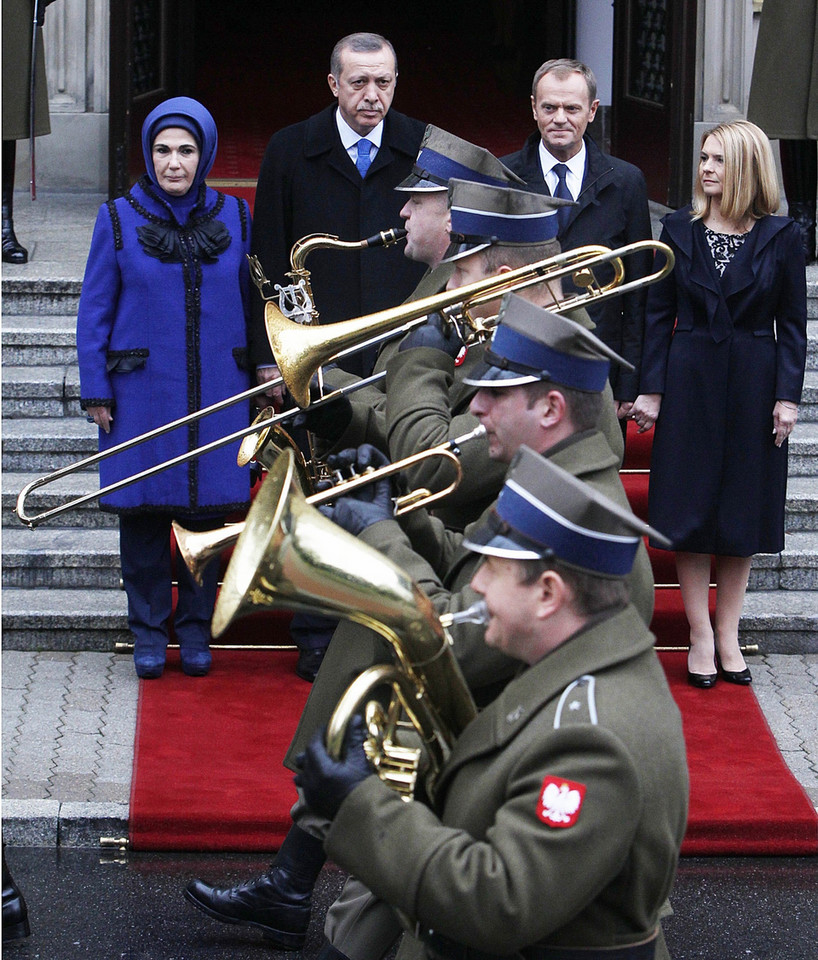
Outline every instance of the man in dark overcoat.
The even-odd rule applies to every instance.
[[[374,774],[363,746],[369,735],[361,717],[349,724],[343,759],[331,758],[318,731],[302,759],[296,781],[311,808],[331,821],[325,843],[329,857],[360,880],[397,913],[407,930],[398,957],[460,960],[514,956],[535,960],[581,956],[587,960],[654,960],[662,910],[672,885],[686,824],[688,783],[681,719],[652,646],[654,638],[628,601],[622,581],[648,528],[631,513],[524,446],[520,448],[489,521],[471,530],[463,544],[483,558],[471,581],[487,607],[486,645],[521,662],[520,673],[461,733],[427,797],[407,803]]]
[[[348,241],[362,240],[397,224],[403,199],[393,188],[410,174],[426,125],[391,109],[397,78],[396,56],[390,42],[376,34],[353,34],[340,40],[333,51],[328,82],[336,103],[304,121],[280,130],[270,139],[259,173],[254,212],[253,247],[270,282],[285,284],[293,243],[311,233],[331,234]],[[321,324],[361,316],[399,304],[409,295],[424,272],[422,266],[406,258],[399,247],[358,251],[318,250],[310,254],[307,266]],[[250,341],[250,358],[257,366],[273,362],[265,331],[262,299],[255,298]],[[349,369],[364,376],[374,363],[374,349],[358,353],[344,364]],[[274,374],[262,372],[260,382]]]
[[[531,106],[538,130],[529,137],[522,149],[501,159],[531,187],[575,200],[577,205],[565,209],[557,236],[563,252],[594,243],[616,248],[636,241],[650,239],[652,235],[646,183],[642,172],[631,164],[603,153],[586,131],[597,111],[596,80],[592,71],[580,61],[564,59],[547,61],[536,71],[532,85]],[[598,305],[589,304],[588,310],[596,326],[595,333],[634,367],[633,372],[622,368],[612,370],[612,384],[618,414],[623,421],[639,392],[639,372],[643,337],[645,290],[636,290]],[[627,281],[649,274],[651,266],[651,253],[631,255],[625,261]],[[598,272],[600,280],[610,279],[604,269]]]

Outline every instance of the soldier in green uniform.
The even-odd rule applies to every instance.
[[[191,881],[184,892],[188,901],[214,919],[257,926],[279,944],[291,945],[303,940],[309,919],[309,896],[323,862],[322,827],[300,803],[293,808],[294,825],[268,873],[234,888],[217,888],[198,880]],[[584,403],[582,419],[574,424],[565,406],[526,441],[542,451],[553,446],[558,462],[626,503],[618,472],[619,460],[595,427],[605,403],[601,390],[610,390],[607,379],[611,352],[589,333],[557,315],[548,314],[561,332],[556,352],[565,354],[565,366],[571,370],[570,353],[577,350],[576,365],[592,364],[599,373],[592,387],[576,391],[575,400],[581,401],[585,393],[598,398]],[[385,522],[372,524],[363,536],[406,568],[433,597],[439,611],[468,606],[475,597],[467,589],[474,557],[466,551],[448,552],[453,542],[440,521],[413,514],[405,532],[392,518],[387,505]],[[343,621],[339,624],[309,699],[285,762],[289,765],[315,729],[325,722],[350,681],[372,664],[391,660],[392,654],[380,636],[360,626]],[[505,220],[505,242],[495,242],[502,260],[509,259],[511,246],[520,236],[519,230],[530,231],[538,213],[542,235],[534,246],[542,246],[553,221],[553,207],[541,203],[543,197],[488,187],[481,193],[487,216],[483,228],[496,234],[498,215]],[[481,699],[490,699],[515,667],[508,661],[499,669],[495,659],[487,662],[480,632],[462,624],[463,665],[469,681],[482,690]],[[634,579],[634,593],[646,623],[652,615],[653,579],[643,546]],[[445,410],[452,378],[445,373],[434,381],[435,399],[431,387],[423,392],[432,412]],[[404,352],[427,357],[430,364],[438,366],[437,354],[446,352],[428,343],[394,355],[398,361]],[[513,296],[514,310],[532,310],[528,322],[539,329],[545,311]],[[487,473],[490,466],[504,473],[513,450],[501,459],[484,458],[471,469]],[[518,255],[532,254],[533,244],[519,244]],[[569,376],[556,379],[557,388],[570,385]],[[531,371],[531,380],[541,380],[544,368]],[[478,384],[467,384],[468,398],[478,390]],[[479,422],[473,413],[467,413],[471,427]],[[520,194],[520,198],[499,197],[495,194]],[[532,331],[533,340],[549,334]],[[454,366],[450,354],[441,361]],[[614,435],[622,438],[617,426]],[[468,371],[478,366],[471,362]]]
[[[342,761],[329,757],[319,732],[309,744],[296,780],[308,804],[331,822],[325,843],[328,856],[363,882],[401,917],[407,929],[398,958],[427,956],[431,960],[483,960],[503,956],[540,960],[654,960],[662,908],[672,886],[686,824],[688,781],[681,721],[653,647],[654,638],[628,600],[624,579],[648,528],[628,511],[524,446],[516,457],[489,521],[468,532],[464,545],[484,558],[471,580],[487,607],[486,645],[519,661],[520,672],[459,736],[426,802],[406,803],[373,773],[363,748],[367,733],[362,722],[351,724]]]

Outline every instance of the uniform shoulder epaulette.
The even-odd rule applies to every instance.
[[[554,730],[565,726],[589,724],[597,725],[598,721],[595,697],[595,689],[596,679],[591,675],[583,675],[570,683],[561,694],[554,719]]]

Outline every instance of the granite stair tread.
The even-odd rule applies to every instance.
[[[122,617],[127,615],[127,598],[123,590],[54,589],[38,591],[36,609],[31,602],[32,590],[20,588],[5,588],[3,592],[3,623],[4,627],[13,620],[19,624],[34,623],[41,617],[70,617],[76,620],[97,621],[108,619],[112,625],[119,625]]]

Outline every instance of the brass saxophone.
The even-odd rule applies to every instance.
[[[306,259],[312,251],[319,249],[332,249],[350,251],[391,245],[405,239],[407,232],[404,228],[391,228],[359,241],[343,241],[334,235],[318,233],[308,235],[296,241],[290,251],[290,271],[285,275],[292,281],[286,285],[274,284],[281,313],[286,317],[300,323],[313,324],[318,323],[319,313],[315,306],[311,282],[310,272],[306,267]],[[265,288],[270,286],[256,257],[250,257],[251,276],[265,301],[275,299],[275,294],[265,292]]]

